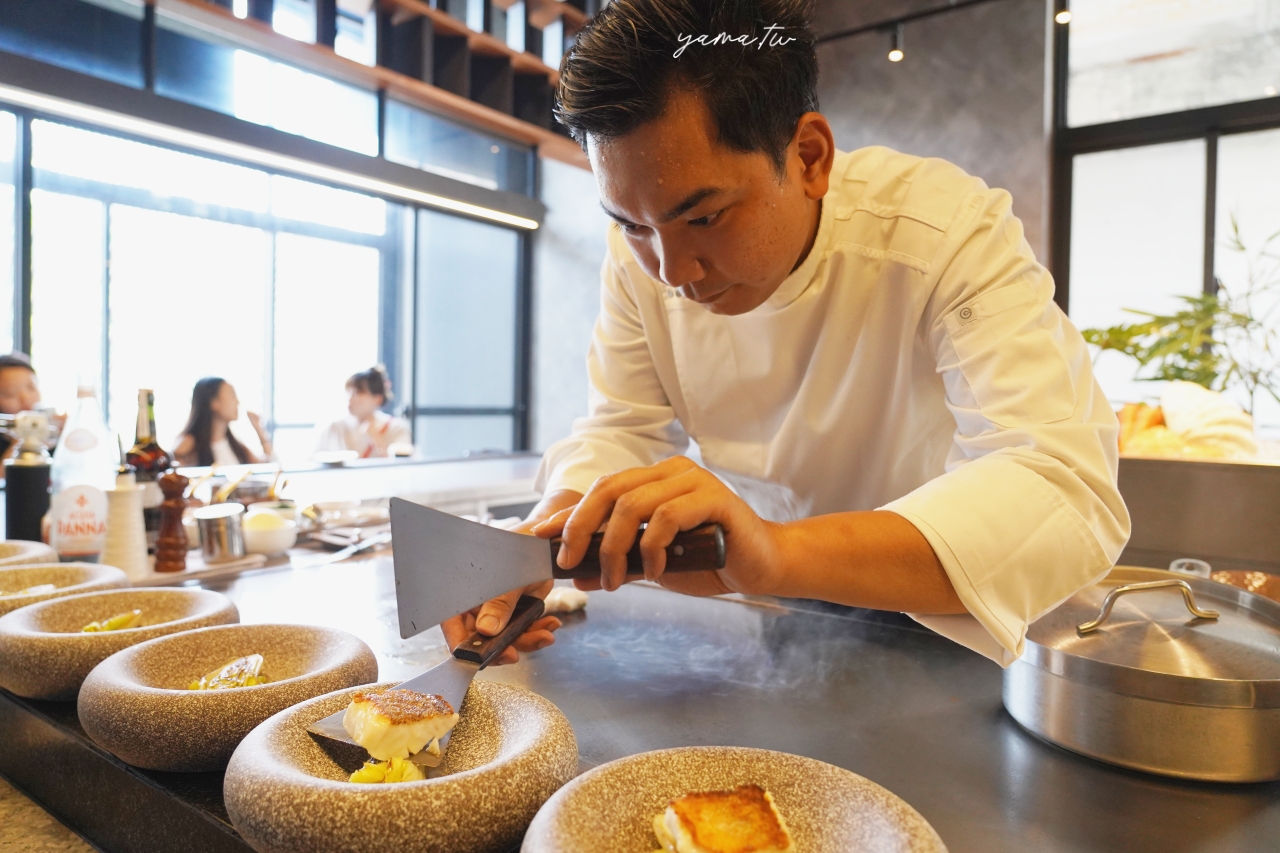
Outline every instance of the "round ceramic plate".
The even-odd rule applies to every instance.
[[[53,548],[43,543],[24,540],[0,540],[0,568],[28,564],[57,562],[57,555]]]
[[[199,628],[238,622],[239,614],[231,600],[217,592],[190,588],[186,589],[126,589],[87,593],[54,599],[24,607],[0,617],[0,687],[27,698],[60,701],[73,701],[87,675],[97,664],[121,649],[161,636]],[[135,627],[112,631],[82,632],[84,625],[136,609],[141,611]]]
[[[525,836],[521,853],[651,853],[660,848],[652,829],[653,818],[664,811],[670,800],[688,793],[727,790],[742,784],[756,783],[770,793],[793,836],[796,851],[814,853],[946,853],[938,834],[912,807],[887,790],[858,775],[814,759],[766,750],[728,747],[691,747],[650,752],[624,758],[595,768],[564,787],[543,806]]]
[[[129,587],[129,582],[124,572],[117,568],[104,565],[85,563],[53,563],[32,564],[0,568],[0,616],[28,605],[55,598],[88,592]],[[23,590],[52,583],[57,588],[53,591],[33,594],[14,594]]]
[[[276,715],[252,732],[236,750],[225,775],[224,798],[232,823],[258,853],[386,853],[507,853],[515,848],[528,824],[545,800],[578,771],[577,741],[564,715],[544,698],[516,686],[477,680],[470,688],[440,767],[425,781],[390,784],[352,784],[347,779],[369,756],[361,748],[308,734],[306,726],[348,706],[355,690],[344,690],[302,704]]]
[[[377,661],[369,647],[355,636],[339,630],[299,625],[226,625],[174,634],[131,646],[103,661],[86,678],[77,700],[80,723],[95,742],[128,763],[148,769],[181,772],[211,771],[223,768],[238,744],[254,727],[281,710],[318,695],[376,680]],[[265,684],[240,688],[192,691],[188,684],[232,661],[251,654],[262,654]]]

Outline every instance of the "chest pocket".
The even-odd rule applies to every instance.
[[[1013,284],[967,301],[946,316],[945,325],[961,371],[984,417],[1001,427],[1013,427],[1066,420],[1075,412],[1077,399],[1071,371],[1057,338],[1063,331],[1060,323],[1053,323],[1057,311],[1039,301],[1030,285]]]

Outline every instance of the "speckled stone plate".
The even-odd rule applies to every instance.
[[[936,832],[912,807],[886,789],[858,775],[814,759],[774,751],[729,747],[690,747],[642,753],[596,767],[564,787],[543,806],[525,836],[521,853],[651,853],[659,848],[651,827],[654,816],[664,811],[669,801],[686,793],[725,790],[747,783],[756,783],[772,794],[778,809],[791,830],[798,853],[945,853],[945,847]]]
[[[154,638],[183,631],[238,622],[240,616],[234,604],[221,593],[192,588],[188,589],[121,589],[67,596],[24,607],[0,617],[0,687],[27,698],[60,701],[74,701],[86,676],[99,663],[122,649]],[[141,609],[137,627],[105,632],[84,633],[81,629],[89,623],[136,609]]]
[[[367,645],[351,634],[334,629],[293,625],[225,625],[174,634],[131,646],[102,661],[86,678],[78,698],[78,715],[83,728],[96,743],[130,764],[148,769],[181,772],[211,771],[223,768],[240,741],[258,724],[285,708],[315,696],[377,679],[377,660]],[[193,691],[186,689],[191,682],[237,658],[257,653],[264,656],[263,674],[270,680],[264,685],[232,689]]]
[[[115,567],[88,563],[63,563],[54,562],[30,564],[0,568],[0,616],[22,607],[51,599],[88,592],[129,587],[129,582],[124,572]],[[41,594],[9,595],[4,594],[51,583],[59,587],[51,592]]]
[[[530,820],[545,800],[577,772],[577,741],[564,715],[549,701],[520,687],[477,680],[471,686],[441,766],[425,781],[391,784],[350,784],[347,779],[369,756],[360,748],[310,735],[306,726],[347,706],[354,690],[341,691],[303,704],[274,716],[248,736],[234,754],[225,776],[224,797],[231,820],[244,839],[259,853],[387,853],[507,853],[515,848]]]
[[[24,540],[0,540],[0,568],[37,563],[49,563],[58,561],[57,555],[53,548],[43,543]]]

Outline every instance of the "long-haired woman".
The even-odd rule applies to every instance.
[[[214,464],[229,465],[259,463],[265,461],[237,439],[228,426],[239,418],[239,401],[233,386],[222,378],[208,377],[198,381],[194,387],[189,418],[179,438],[174,454],[180,464],[206,466]],[[255,412],[245,412],[258,437],[264,452],[269,458],[272,453],[272,444]]]

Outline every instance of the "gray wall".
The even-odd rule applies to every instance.
[[[535,238],[533,277],[532,449],[540,451],[570,432],[572,420],[586,413],[587,383],[585,360],[593,325],[599,309],[600,270],[606,251],[606,231],[609,220],[599,205],[594,176],[585,170],[544,159],[540,162],[541,196],[549,211]]]
[[[820,106],[833,125],[837,145],[844,150],[878,144],[916,155],[943,157],[1013,195],[1015,213],[1023,220],[1030,243],[1042,260],[1047,259],[1051,95],[1049,66],[1050,8],[1049,0],[999,0],[937,15],[905,26],[905,59],[899,63],[888,62],[889,35],[872,32],[819,45]],[[819,0],[815,21],[818,35],[875,23],[906,13],[946,5],[944,0]]]

